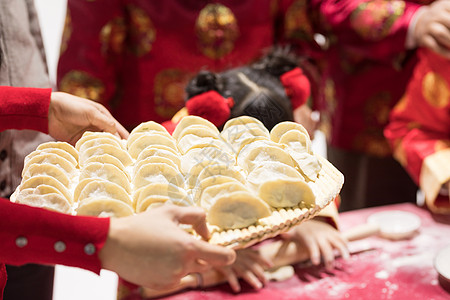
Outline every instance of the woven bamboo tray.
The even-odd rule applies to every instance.
[[[321,210],[332,202],[338,195],[344,183],[344,175],[334,167],[329,161],[322,157],[318,156],[322,164],[322,168],[316,181],[313,185],[315,185],[316,199],[316,204],[309,207],[303,204],[290,208],[285,208],[274,210],[271,216],[259,220],[259,224],[248,227],[248,228],[223,231],[215,231],[212,228],[212,236],[209,242],[215,244],[237,249],[246,248],[256,243],[276,236],[287,231],[294,226],[306,221],[317,215]]]

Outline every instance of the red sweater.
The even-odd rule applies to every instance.
[[[27,263],[60,264],[79,267],[99,273],[101,265],[98,255],[99,250],[103,247],[107,237],[109,226],[109,218],[80,217],[63,214],[19,204],[14,204],[5,199],[0,199],[0,263],[0,300],[2,299],[3,291],[6,281],[6,275],[4,263],[19,265]],[[48,134],[48,121],[47,117],[50,101],[51,89],[21,88],[16,88],[0,86],[0,130],[11,129],[34,129]],[[91,252],[93,245],[96,252]]]

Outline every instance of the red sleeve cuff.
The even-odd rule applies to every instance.
[[[27,263],[58,264],[83,268],[99,274],[101,265],[98,254],[106,241],[109,228],[109,218],[103,218],[76,216],[67,215],[47,210],[13,203],[1,198],[0,203],[0,261],[9,264],[18,265]]]
[[[51,89],[33,88],[24,88],[18,87],[0,86],[0,130],[13,129],[30,129],[46,133],[48,133],[48,111],[50,103]]]

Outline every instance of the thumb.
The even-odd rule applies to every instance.
[[[183,224],[188,224],[192,225],[194,230],[201,236],[205,239],[209,239],[210,235],[209,231],[206,224],[206,215],[203,209],[196,207],[182,207],[174,206],[172,210],[173,219]]]

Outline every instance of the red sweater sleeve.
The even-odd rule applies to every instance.
[[[51,89],[33,88],[25,88],[4,86],[0,86],[0,131],[8,129],[31,129],[45,133],[48,133],[48,112],[50,101]]]
[[[67,215],[43,209],[12,203],[5,199],[0,199],[0,261],[9,264],[18,265],[27,263],[56,264],[79,267],[99,273],[101,266],[98,253],[105,243],[108,234],[109,224],[109,218],[102,218]]]

